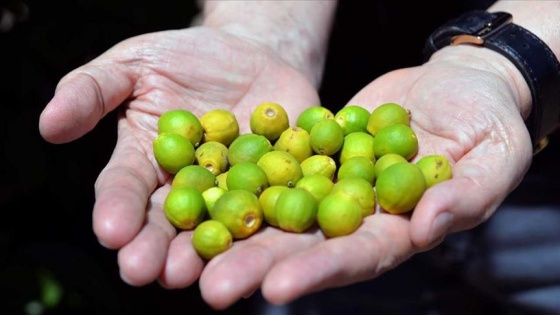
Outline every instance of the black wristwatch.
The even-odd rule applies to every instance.
[[[504,12],[489,12],[475,9],[449,21],[434,31],[427,41],[424,50],[426,61],[436,51],[446,46],[462,44],[470,44],[491,49],[503,55],[513,62],[520,71],[527,82],[532,96],[532,104],[530,116],[525,121],[533,143],[534,151],[539,151],[547,142],[547,136],[555,130],[560,122],[560,64],[552,51],[544,42],[531,32],[513,23],[511,14]]]

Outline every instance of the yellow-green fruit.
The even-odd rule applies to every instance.
[[[347,160],[352,157],[357,156],[364,156],[368,158],[375,163],[376,159],[374,149],[374,137],[368,133],[364,132],[354,132],[345,136],[344,141],[342,147],[339,152],[339,163],[342,164]]]
[[[377,200],[382,209],[390,213],[395,214],[405,213],[413,210],[421,198],[426,189],[426,185],[423,173],[417,165],[410,163],[398,163],[388,167],[382,172],[377,180],[376,185]]]
[[[273,142],[278,139],[283,131],[289,128],[289,119],[286,111],[280,104],[268,101],[260,104],[253,111],[250,118],[250,128],[253,133],[265,136],[269,141]]]
[[[232,235],[224,224],[219,221],[213,220],[206,220],[198,225],[193,231],[192,240],[193,247],[200,257],[204,259],[209,260],[218,255],[228,250],[233,245],[233,239]]]
[[[254,194],[246,190],[240,189],[235,190],[230,190],[224,193],[214,204],[213,219],[222,222],[232,234],[235,239],[244,239],[254,234],[261,226],[263,219],[263,212],[258,197]]]
[[[271,226],[278,227],[278,222],[276,216],[275,208],[278,197],[284,190],[291,189],[286,186],[270,186],[263,191],[259,197],[259,201],[261,205],[263,212],[264,216],[264,220]]]
[[[367,127],[367,131],[374,136],[382,129],[397,123],[408,125],[410,125],[410,113],[407,109],[400,105],[395,103],[384,103],[373,110],[369,118]]]
[[[171,174],[176,174],[181,169],[186,166],[193,164],[195,157],[195,150],[191,142],[183,136],[172,133],[162,133],[157,136],[153,142],[153,146],[154,156],[159,166],[167,172]]]
[[[230,168],[226,179],[226,183],[229,190],[240,189],[246,190],[258,196],[269,186],[268,177],[264,170],[257,164],[250,162],[243,162],[235,165]]]
[[[164,202],[164,212],[169,222],[177,228],[187,230],[192,229],[202,222],[207,213],[204,199],[201,192],[194,188],[183,187],[179,188],[172,188],[168,194]]]
[[[233,140],[239,136],[239,124],[233,112],[223,109],[214,109],[207,112],[200,117],[200,121],[203,128],[203,135],[202,140],[203,142],[216,141],[228,146],[232,143]]]
[[[172,188],[187,187],[191,188],[195,188],[201,193],[208,189],[217,185],[216,177],[206,168],[199,165],[190,165],[181,169],[175,176],[172,182]]]
[[[195,151],[195,161],[197,164],[206,168],[209,170],[216,176],[228,170],[229,165],[228,160],[228,148],[223,144],[219,142],[215,141],[209,141],[201,144]]]
[[[398,123],[384,128],[380,130],[375,137],[374,146],[374,151],[377,158],[379,158],[386,154],[393,153],[399,154],[409,161],[414,157],[418,150],[418,139],[414,131],[408,125]]]
[[[381,172],[391,165],[398,163],[404,163],[408,162],[404,157],[398,154],[394,153],[390,153],[384,155],[377,160],[375,164],[375,177],[378,178]]]
[[[229,190],[227,186],[227,179],[228,173],[227,171],[223,173],[222,173],[217,176],[216,175],[217,186],[227,191],[228,190]]]
[[[365,217],[374,213],[376,205],[375,195],[375,191],[372,185],[367,181],[361,178],[348,178],[337,181],[330,194],[339,193],[343,193],[348,195],[356,199],[360,205],[362,212],[362,216]]]
[[[347,135],[353,132],[367,132],[367,127],[370,116],[370,112],[366,109],[360,106],[356,105],[347,105],[341,109],[336,113],[334,118],[339,124],[342,128],[345,135]]]
[[[339,151],[343,144],[344,138],[344,133],[342,129],[338,123],[334,120],[321,120],[314,125],[311,130],[310,135],[310,143],[313,151],[317,154],[330,156],[333,155]]]
[[[251,162],[256,163],[264,154],[273,150],[273,147],[270,141],[265,137],[261,135],[248,133],[239,136],[231,143],[228,149],[228,160],[231,167],[238,163],[245,162]]]
[[[304,189],[311,193],[317,200],[319,202],[329,194],[333,188],[335,184],[332,180],[322,175],[317,174],[313,175],[304,176],[304,177],[298,181],[295,187]]]
[[[313,153],[310,143],[310,135],[305,129],[295,126],[296,127],[291,127],[282,132],[279,138],[274,145],[274,150],[279,151],[285,151],[293,155],[301,164],[306,158],[310,157]]]
[[[311,227],[315,223],[318,203],[315,197],[305,189],[297,188],[291,188],[280,193],[276,202],[275,212],[279,227],[285,231],[300,233],[305,231]]]
[[[270,186],[284,185],[290,187],[295,187],[296,183],[303,177],[303,172],[300,164],[294,156],[287,152],[283,151],[272,151],[266,153],[258,160],[257,165],[261,167],[267,175],[268,181]]]
[[[319,205],[317,215],[317,222],[322,232],[329,238],[337,237],[351,234],[358,229],[362,222],[362,210],[357,200],[348,195],[341,193],[334,193],[325,197]]]
[[[298,117],[296,122],[296,126],[300,127],[310,133],[313,126],[319,121],[326,119],[334,119],[334,115],[328,108],[320,106],[311,106],[302,111]]]
[[[348,178],[362,178],[369,182],[369,183],[373,185],[375,181],[375,166],[373,162],[368,158],[363,156],[354,156],[344,162],[338,169],[337,176],[337,180]]]
[[[427,187],[429,188],[437,184],[452,178],[452,169],[451,164],[445,156],[441,155],[429,155],[421,158],[415,163],[420,169],[424,175]]]
[[[188,110],[178,109],[170,110],[163,113],[158,120],[158,134],[160,134],[168,132],[178,134],[188,139],[194,147],[198,146],[203,136],[203,128],[198,117]]]
[[[337,166],[335,161],[332,157],[324,155],[312,155],[312,156],[304,160],[301,164],[302,171],[304,176],[315,175],[315,174],[322,175],[332,180],[333,180],[337,170]]]
[[[211,219],[213,216],[213,208],[215,203],[227,190],[217,186],[208,189],[203,192],[202,195],[205,201],[206,206],[208,213]]]

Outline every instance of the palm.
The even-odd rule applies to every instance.
[[[152,153],[152,141],[157,132],[157,119],[166,110],[177,108],[188,109],[199,115],[213,108],[223,108],[231,110],[237,115],[242,133],[248,131],[248,119],[253,108],[263,101],[277,101],[286,108],[293,123],[300,109],[320,103],[315,88],[304,76],[286,64],[269,49],[211,29],[192,28],[184,31],[171,31],[145,35],[122,42],[92,62],[74,71],[61,80],[56,95],[42,114],[40,125],[43,136],[49,141],[59,143],[74,140],[90,130],[107,113],[119,107],[118,141],[111,159],[98,178],[95,186],[96,198],[93,216],[94,230],[100,241],[108,247],[119,249],[119,263],[124,280],[136,285],[146,284],[159,278],[163,285],[171,287],[182,287],[190,285],[200,276],[204,265],[190,246],[190,232],[176,233],[163,214],[162,205],[169,188],[167,175],[158,168]]]

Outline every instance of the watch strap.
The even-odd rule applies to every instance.
[[[525,121],[534,147],[537,147],[545,137],[556,129],[560,121],[560,64],[554,54],[546,44],[534,34],[518,25],[512,23],[512,17],[509,13],[501,12],[492,13],[479,10],[475,10],[466,13],[448,22],[436,30],[430,37],[426,43],[424,54],[427,59],[436,51],[448,45],[467,44],[472,44],[488,48],[501,54],[510,60],[522,74],[530,89],[532,98],[532,105],[530,115]]]

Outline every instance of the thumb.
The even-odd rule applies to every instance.
[[[39,130],[42,137],[52,143],[65,143],[77,139],[93,129],[104,116],[118,106],[133,92],[133,80],[125,72],[110,64],[101,65],[87,64],[67,74],[59,83],[54,96],[40,115],[39,124]]]

